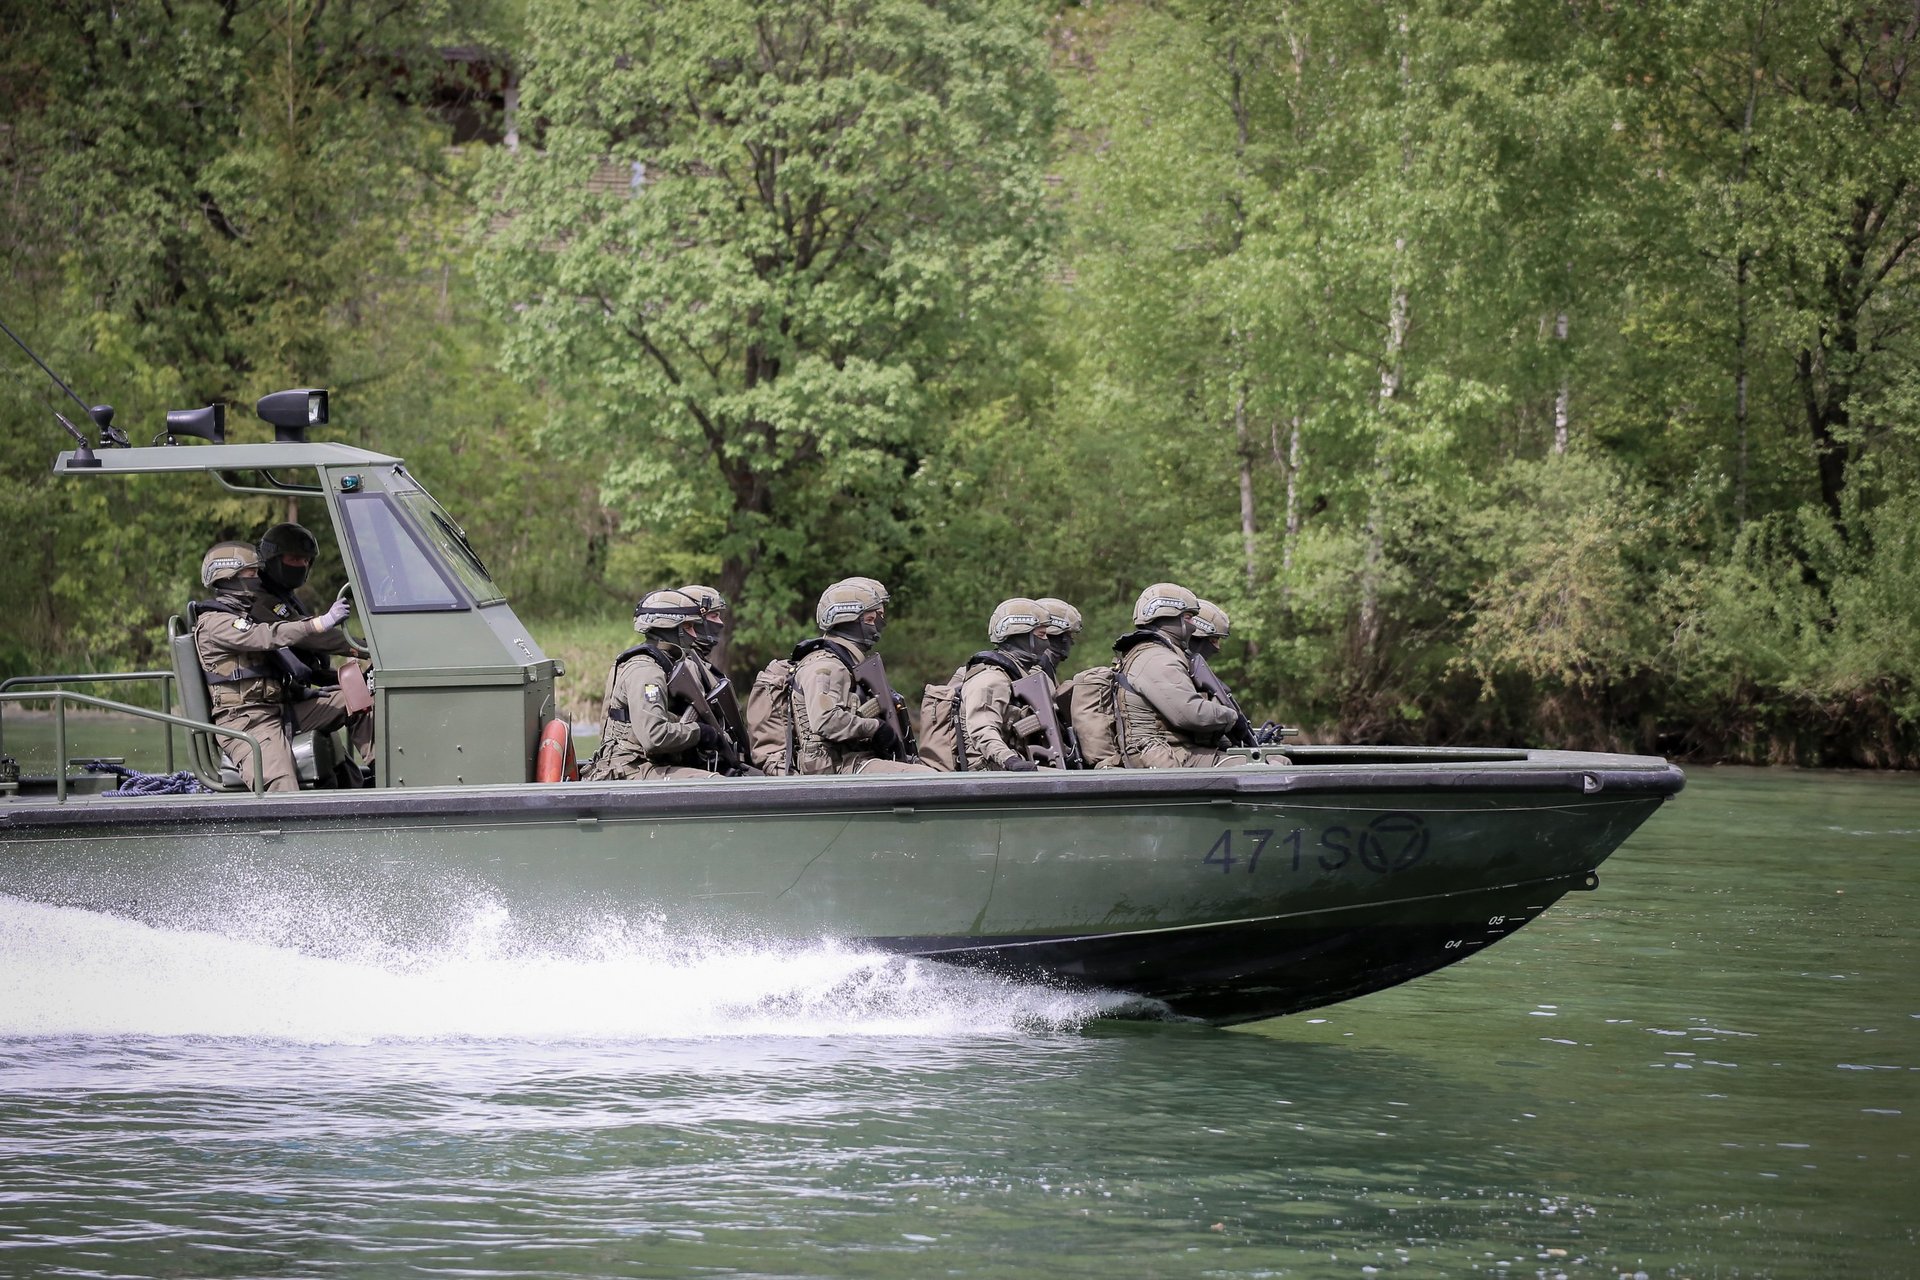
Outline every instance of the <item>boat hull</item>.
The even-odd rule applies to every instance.
[[[1594,869],[1684,781],[1677,769],[1651,758],[1535,752],[1507,760],[1349,752],[1314,763],[1207,770],[428,789],[371,793],[9,804],[0,810],[0,894],[107,912],[169,927],[258,934],[275,920],[297,946],[325,950],[327,934],[295,927],[319,917],[350,921],[353,944],[418,945],[480,901],[500,904],[526,929],[576,934],[594,921],[648,921],[704,946],[736,940],[779,946],[831,939],[1067,985],[1130,991],[1168,1013],[1225,1024],[1307,1009],[1393,985],[1476,953],[1594,878]]]

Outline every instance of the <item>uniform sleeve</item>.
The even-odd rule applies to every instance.
[[[802,698],[808,727],[822,739],[834,742],[859,742],[869,740],[879,728],[879,719],[860,716],[855,709],[853,680],[842,663],[830,656],[804,661],[796,671],[797,694]]]
[[[616,682],[618,695],[629,717],[629,729],[639,750],[649,758],[679,756],[695,746],[699,739],[699,725],[670,713],[665,674],[655,662],[643,655],[624,663]]]
[[[1174,654],[1157,646],[1132,665],[1127,677],[1135,689],[1170,726],[1190,735],[1212,735],[1226,731],[1237,723],[1237,716],[1230,707],[1209,698],[1198,690],[1192,681],[1190,669]]]
[[[1012,681],[1003,671],[990,667],[983,667],[969,675],[961,687],[960,710],[970,752],[998,766],[1011,754],[1021,754],[1016,746],[1009,743],[1005,735],[1005,726],[1010,705]]]
[[[291,647],[316,638],[309,622],[302,620],[274,623],[253,622],[232,613],[203,616],[203,621],[196,629],[196,635],[201,641],[200,647],[203,653],[254,654],[270,652],[282,647]]]

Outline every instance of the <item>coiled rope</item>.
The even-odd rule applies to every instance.
[[[205,785],[191,771],[182,771],[171,774],[149,774],[98,759],[83,762],[82,767],[90,772],[116,774],[121,780],[119,787],[101,794],[118,797],[211,793],[213,789]]]

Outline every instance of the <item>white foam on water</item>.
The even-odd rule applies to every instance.
[[[1119,995],[1064,991],[828,942],[793,947],[677,935],[657,922],[599,918],[564,937],[523,938],[510,912],[493,901],[476,901],[438,944],[413,950],[369,942],[341,955],[341,923],[319,915],[308,924],[318,947],[198,930],[158,928],[121,917],[0,896],[0,1037],[49,1035],[227,1037],[342,1044],[397,1039],[651,1040],[722,1036],[970,1036],[1069,1029],[1131,1003]],[[235,931],[254,932],[246,916]]]

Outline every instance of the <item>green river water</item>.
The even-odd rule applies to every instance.
[[[0,899],[0,1276],[819,1276],[823,1277],[1920,1276],[1920,779],[1776,771],[1693,770],[1688,787],[1602,868],[1598,892],[1572,895],[1509,940],[1442,973],[1344,1006],[1236,1030],[1098,1021],[1096,1002],[828,947],[794,960],[678,951],[654,923],[569,948],[502,949],[495,909],[479,902],[463,944],[434,954],[329,958]]]

